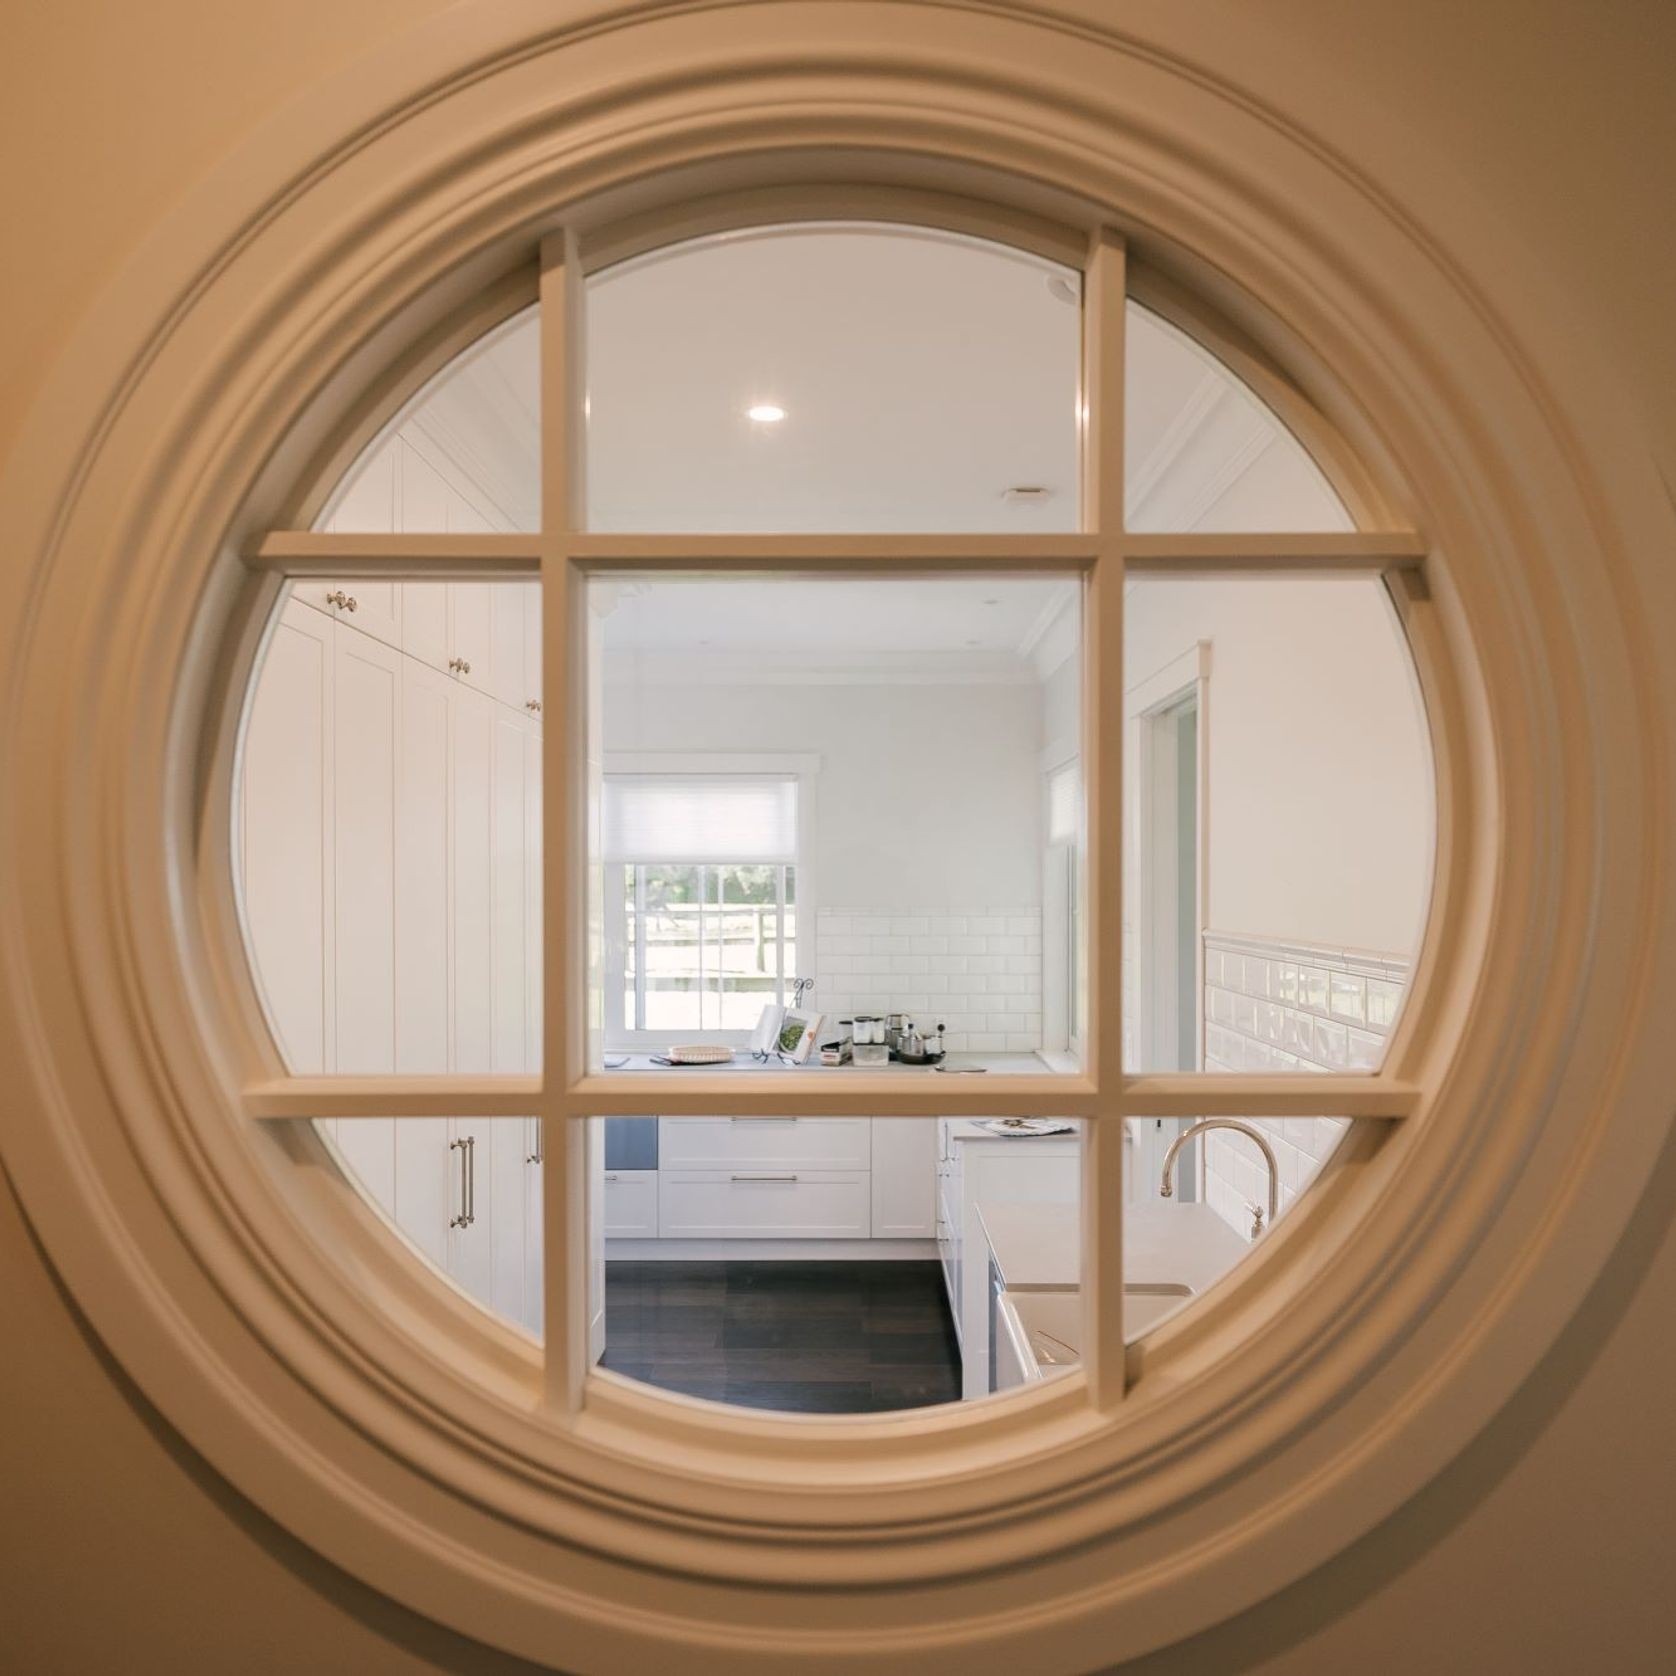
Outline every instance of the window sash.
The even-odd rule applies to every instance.
[[[1106,228],[1093,234],[1084,273],[1083,534],[1074,536],[643,536],[591,534],[580,529],[583,386],[580,355],[584,265],[574,230],[545,238],[541,256],[543,529],[539,536],[339,536],[281,530],[262,539],[251,564],[294,577],[540,575],[542,585],[544,752],[544,1075],[540,1078],[287,1077],[248,1085],[245,1110],[260,1118],[538,1114],[544,1128],[547,1400],[560,1415],[580,1409],[587,1372],[587,1171],[584,1120],[605,1115],[1072,1115],[1084,1118],[1085,1364],[1088,1399],[1103,1411],[1123,1396],[1129,1363],[1122,1340],[1121,1135],[1125,1115],[1333,1115],[1385,1121],[1408,1115],[1420,1092],[1388,1066],[1371,1075],[1125,1077],[1120,1066],[1122,597],[1125,574],[1362,572],[1400,578],[1423,568],[1427,544],[1415,533],[1132,535],[1123,530],[1123,341],[1126,294],[1123,240]],[[597,786],[590,786],[586,595],[589,578],[648,571],[1013,573],[1070,569],[1084,576],[1082,749],[1085,780],[1083,883],[1087,1050],[1084,1073],[952,1079],[863,1074],[831,1083],[793,1073],[631,1078],[592,1069],[586,1012],[590,923],[588,832]]]

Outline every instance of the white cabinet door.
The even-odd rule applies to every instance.
[[[865,1118],[786,1118],[660,1118],[658,1166],[662,1170],[733,1166],[755,1170],[866,1171],[870,1168],[870,1120]]]
[[[542,697],[542,598],[539,584],[522,584],[521,589],[523,597],[523,674],[525,690],[519,702],[528,710],[532,703],[537,707],[530,713],[539,716]]]
[[[401,657],[392,647],[336,623],[333,628],[333,905],[335,1070],[351,1075],[396,1071],[395,984],[396,900],[394,860],[400,769]],[[358,1119],[337,1124],[337,1145],[344,1161],[376,1202],[392,1211],[396,1200],[394,1119]]]
[[[401,766],[394,860],[397,892],[396,947],[396,1069],[406,1074],[445,1074],[450,1070],[451,1006],[450,959],[452,908],[450,870],[452,808],[450,762],[455,685],[440,673],[406,657],[402,658]]]
[[[658,1236],[658,1172],[654,1170],[639,1171],[605,1171],[602,1214],[604,1233],[608,1238],[654,1238]]]
[[[494,706],[492,702],[455,683],[450,705],[450,773],[453,943],[452,1002],[453,1071],[486,1073],[493,1070],[493,1013],[491,989],[493,968],[492,874]]]
[[[450,1228],[448,1270],[460,1286],[482,1305],[494,1305],[494,1174],[492,1157],[494,1136],[488,1119],[457,1119],[450,1121]]]
[[[493,705],[490,727],[491,854],[490,861],[492,1071],[504,1074],[519,1074],[527,1068],[528,1022],[526,995],[529,973],[528,942],[532,933],[527,905],[528,779],[527,773],[529,718],[524,713]]]
[[[482,685],[491,695],[512,709],[525,713],[525,700],[532,696],[525,671],[526,609],[525,600],[529,584],[512,581],[490,583],[490,660]]]
[[[664,1171],[660,1157],[658,1192],[659,1233],[662,1238],[764,1238],[793,1239],[868,1238],[870,1216],[867,1172],[819,1172],[740,1170]]]
[[[480,1179],[486,1165],[489,1191],[479,1215],[485,1216],[490,1245],[491,1289],[488,1300],[496,1311],[515,1323],[526,1320],[527,1200],[525,1159],[529,1151],[529,1120],[521,1118],[498,1118],[478,1124],[480,1130],[488,1130],[489,1156],[479,1159]]]
[[[476,690],[487,691],[493,653],[491,591],[495,584],[487,582],[458,582],[448,584],[448,653],[445,663],[464,682]]]
[[[334,824],[333,829],[336,1071],[347,1074],[395,1071],[396,914],[394,857],[398,799],[401,656],[393,648],[334,624],[333,739]]]
[[[451,584],[444,582],[408,582],[402,584],[402,651],[438,671],[447,671],[449,655],[449,597]]]
[[[255,688],[243,745],[239,836],[245,921],[255,974],[282,1057],[293,1073],[320,1074],[335,1066],[335,1007],[333,935],[333,722],[334,628],[329,619],[292,601],[285,605],[274,628]]]
[[[938,1134],[937,1119],[872,1119],[871,1125],[872,1238],[933,1238],[937,1230],[937,1150]]]
[[[450,1252],[450,1218],[453,1214],[454,1156],[449,1149],[449,1121],[441,1118],[404,1118],[395,1123],[395,1163],[396,1185],[394,1217],[405,1236],[440,1270],[448,1268]]]

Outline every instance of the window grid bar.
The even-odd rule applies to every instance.
[[[373,534],[303,531],[271,532],[245,554],[247,566],[258,571],[280,571],[289,578],[374,579],[383,576],[405,579],[447,580],[526,579],[539,573],[542,551],[540,536],[497,533],[419,534]]]
[[[579,1411],[590,1365],[588,1126],[560,1121],[565,1108],[552,1091],[567,1087],[586,1065],[586,985],[592,878],[588,828],[589,780],[600,772],[599,754],[589,746],[597,720],[588,699],[586,579],[567,554],[568,540],[584,521],[584,287],[574,232],[566,229],[543,239],[540,277],[541,409],[543,700],[543,997],[543,1241],[545,1396],[550,1407],[563,1415]]]
[[[1319,533],[1206,534],[1202,533],[1126,534],[1121,539],[1128,574],[1167,575],[1243,575],[1247,574],[1376,575],[1423,570],[1428,545],[1413,531],[1351,531]]]
[[[941,572],[1062,570],[1086,569],[1096,561],[1099,544],[1087,534],[966,535],[867,533],[832,535],[743,533],[734,535],[680,534],[627,535],[571,532],[566,539],[566,555],[588,571],[606,573],[642,568],[676,574],[684,570],[776,572],[783,575],[862,572],[887,569],[894,575]]]
[[[1124,1079],[1120,1113],[1084,1079],[1045,1073],[1034,1077],[937,1078],[845,1071],[841,1077],[789,1071],[714,1075],[702,1081],[677,1076],[605,1075],[585,1079],[568,1095],[553,1099],[538,1076],[449,1075],[428,1077],[391,1075],[289,1076],[250,1083],[242,1092],[245,1116],[257,1120],[526,1116],[544,1106],[561,1121],[592,1115],[748,1115],[750,1106],[767,1115],[782,1115],[789,1101],[815,1115],[903,1117],[987,1115],[1071,1116],[1114,1123],[1123,1115],[1150,1117],[1334,1117],[1394,1124],[1414,1115],[1422,1099],[1419,1085],[1387,1076],[1165,1074]]]
[[[1123,1036],[1121,964],[1122,940],[1123,655],[1124,359],[1127,301],[1124,242],[1114,230],[1101,227],[1092,237],[1083,288],[1083,524],[1096,538],[1096,561],[1084,580],[1082,757],[1088,840],[1084,846],[1088,1017],[1085,1029],[1087,1075],[1094,1089],[1097,1121],[1118,1115]],[[1102,1411],[1122,1401],[1126,1379],[1122,1300],[1122,1123],[1095,1121],[1082,1131],[1083,1359],[1090,1402]]]
[[[542,1083],[538,1076],[452,1076],[342,1075],[285,1077],[248,1084],[242,1097],[245,1114],[254,1119],[433,1117],[494,1117],[527,1116],[541,1107]]]

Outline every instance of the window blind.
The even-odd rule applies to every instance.
[[[797,781],[785,776],[627,775],[605,777],[603,804],[603,857],[607,862],[639,864],[724,862],[793,864],[796,860]]]
[[[1080,798],[1080,775],[1078,765],[1072,762],[1051,772],[1048,779],[1048,842],[1073,842],[1079,833],[1078,807]]]

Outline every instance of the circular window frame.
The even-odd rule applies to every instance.
[[[1038,1668],[1079,1669],[1171,1640],[1303,1573],[1410,1494],[1490,1415],[1570,1313],[1626,1215],[1658,1126],[1626,1122],[1618,1046],[1637,1015],[1629,986],[1659,923],[1647,857],[1657,853],[1656,756],[1592,773],[1590,746],[1649,708],[1632,675],[1645,641],[1587,491],[1598,463],[1531,395],[1531,373],[1460,283],[1366,190],[1276,123],[1199,80],[1133,115],[1169,70],[1109,37],[994,15],[956,62],[908,8],[873,66],[850,63],[841,19],[804,20],[795,60],[721,64],[684,12],[644,21],[604,45],[583,30],[522,45],[352,146],[228,240],[220,211],[196,205],[197,232],[222,258],[194,273],[158,258],[140,298],[108,306],[137,358],[120,384],[110,344],[86,340],[60,377],[84,427],[22,459],[45,488],[7,487],[7,525],[40,560],[21,608],[16,694],[37,735],[8,734],[12,784],[39,824],[10,832],[8,1024],[51,1124],[5,1130],[6,1158],[52,1257],[101,1336],[175,1424],[233,1481],[312,1545],[402,1600],[508,1650],[598,1669],[680,1642],[704,1669],[770,1668],[817,1649],[835,1669],[913,1657],[926,1642],[1029,1641]],[[694,1413],[613,1383],[564,1438],[535,1414],[515,1343],[475,1385],[395,1332],[298,1233],[308,1206],[263,1198],[257,1140],[225,1117],[244,1070],[211,998],[249,996],[223,928],[199,937],[178,841],[215,801],[231,749],[197,754],[196,725],[249,661],[277,581],[249,582],[238,556],[321,445],[325,414],[455,297],[505,272],[510,252],[569,203],[631,197],[683,167],[762,185],[817,158],[862,180],[1013,191],[1039,213],[1119,204],[1142,242],[1300,369],[1337,367],[1312,385],[1364,459],[1401,462],[1443,551],[1472,556],[1431,568],[1440,668],[1480,671],[1449,696],[1462,727],[1437,765],[1444,784],[1482,777],[1529,846],[1509,857],[1485,818],[1455,824],[1421,970],[1454,942],[1427,995],[1449,1027],[1406,1021],[1391,1055],[1437,1092],[1369,1167],[1341,1172],[1335,1211],[1378,1243],[1305,1290],[1303,1211],[1214,1299],[1136,1353],[1170,1401],[1132,1403],[1094,1440],[1056,1388],[965,1416],[912,1416],[869,1426],[870,1481],[857,1482],[852,1429],[833,1427],[832,1475],[799,1524],[766,1519],[759,1486],[725,1481],[731,1436],[789,1471],[828,1426]],[[565,54],[608,58],[612,98],[578,111],[552,92]],[[653,1426],[695,1492],[683,1506],[633,1453]],[[1030,1595],[1008,1604],[992,1582],[1029,1530]],[[890,1579],[897,1604],[862,1628],[844,1587]],[[1478,376],[1470,392],[1408,344],[1443,340]],[[1231,1366],[1225,1325],[1236,1312],[1242,1337],[1264,1316],[1263,1353]],[[968,1447],[941,1455],[939,1487],[924,1470],[933,1432]],[[666,78],[668,52],[715,72]],[[378,92],[337,86],[341,117]],[[991,1464],[1001,1431],[1030,1446]],[[1582,698],[1581,669],[1619,668]],[[1501,1119],[1464,1146],[1486,1101]],[[195,863],[219,841],[199,825]]]

